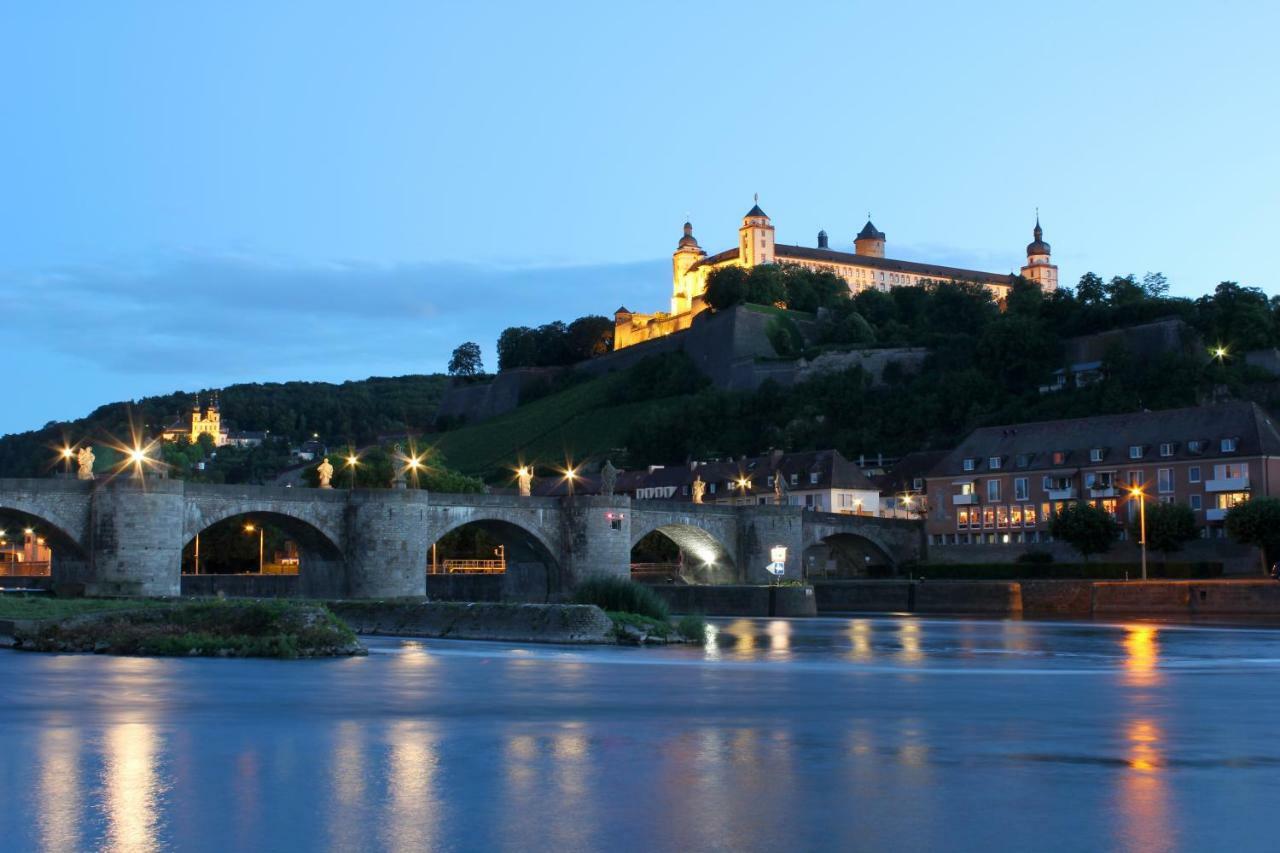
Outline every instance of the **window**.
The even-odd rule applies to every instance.
[[[1015,463],[1018,468],[1025,468],[1029,463],[1031,458],[1029,454],[1018,454],[1015,459]]]
[[[1037,523],[1036,508],[1034,504],[1026,504],[1023,508],[1023,514],[1024,524],[1027,526],[1033,526]]]
[[[810,485],[818,485],[820,478],[820,474],[817,472],[810,472]]]
[[[1010,526],[1017,527],[1021,526],[1022,522],[1022,507],[1018,504],[1010,505],[1009,512],[1009,518]]]
[[[1173,468],[1160,468],[1158,471],[1158,491],[1161,493],[1171,493],[1174,489]]]
[[[1105,450],[1102,448],[1093,448],[1090,452],[1090,458],[1091,462],[1103,462],[1105,455]]]
[[[798,485],[798,474],[794,473],[790,475],[790,485],[794,486]]]
[[[996,470],[1001,469],[1002,457],[998,456],[989,457],[988,464],[990,469]]]
[[[1192,440],[1188,442],[1188,450],[1189,452],[1198,454],[1204,451],[1204,442],[1200,440]]]
[[[1160,445],[1159,452],[1161,457],[1170,457],[1174,455],[1174,445],[1171,443],[1161,443]]]
[[[996,519],[997,527],[1004,528],[1009,526],[1009,516],[1008,507],[1004,505],[996,506]]]
[[[1018,501],[1024,501],[1028,499],[1029,493],[1028,479],[1024,477],[1014,479],[1014,499]]]
[[[922,491],[924,486],[923,478],[917,477],[913,479],[913,489],[916,491]]]
[[[1199,466],[1190,466],[1188,469],[1188,482],[1194,484],[1201,483],[1201,470]]]
[[[1225,463],[1214,466],[1214,480],[1233,479],[1240,479],[1247,480],[1248,476],[1248,467],[1247,463]]]
[[[991,503],[996,503],[1000,501],[1001,489],[1001,480],[993,479],[987,481],[987,501]]]
[[[1144,452],[1144,447],[1140,445],[1135,445],[1129,447],[1129,459],[1139,459],[1143,458]]]
[[[1190,508],[1194,511],[1200,511],[1202,507],[1202,498],[1199,494],[1194,494],[1189,497],[1189,502]]]
[[[1226,453],[1234,453],[1237,449],[1238,439],[1233,437],[1231,438],[1223,438],[1221,441],[1221,452]]]
[[[1142,487],[1145,483],[1145,475],[1143,471],[1139,470],[1132,470],[1128,472],[1128,487]]]
[[[611,530],[618,531],[622,530],[622,519],[618,518],[612,518],[610,521]]]
[[[1060,465],[1065,463],[1066,459],[1066,451],[1054,451],[1052,454],[1052,461],[1054,465]]]
[[[982,512],[983,524],[983,528],[990,528],[994,526],[995,520],[995,512],[993,507],[985,507]]]
[[[957,528],[968,528],[970,521],[970,509],[967,507],[960,507],[957,511]]]
[[[715,494],[717,489],[717,483],[713,481],[708,484],[709,493]]]
[[[976,460],[973,458],[965,458],[963,461],[963,470],[967,472],[975,470],[976,464]]]
[[[770,474],[767,478],[767,486],[771,488],[774,486],[774,476]]]
[[[975,493],[975,484],[972,482],[961,483],[961,489],[960,494],[965,495],[971,495]]]

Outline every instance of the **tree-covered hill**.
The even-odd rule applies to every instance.
[[[392,378],[378,377],[338,384],[315,382],[259,383],[231,385],[219,392],[223,419],[235,429],[265,431],[297,443],[316,434],[329,444],[362,446],[373,442],[379,435],[427,429],[448,381],[443,375],[412,375]],[[112,441],[127,443],[133,433],[150,438],[191,407],[197,391],[181,392],[104,405],[82,419],[64,423],[51,422],[42,429],[0,437],[0,477],[40,476],[47,472],[55,459],[56,448],[68,443],[87,443],[106,448]],[[206,402],[213,392],[206,388],[199,392]]]

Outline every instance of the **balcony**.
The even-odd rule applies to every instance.
[[[1224,520],[1226,515],[1229,510],[1224,508],[1207,508],[1205,511],[1206,521],[1211,522],[1220,522]]]
[[[1046,491],[1048,500],[1053,501],[1058,501],[1075,500],[1077,497],[1077,490],[1073,485],[1060,488],[1051,488]]]
[[[1100,486],[1089,488],[1089,494],[1091,498],[1115,498],[1120,494],[1120,490],[1113,486],[1100,485]]]
[[[957,494],[953,495],[953,504],[958,506],[963,505],[974,505],[978,504],[978,495],[975,493],[970,493],[966,494]]]
[[[1250,488],[1249,478],[1247,474],[1237,477],[1229,477],[1210,479],[1205,481],[1205,489],[1209,492],[1232,492],[1245,491]]]

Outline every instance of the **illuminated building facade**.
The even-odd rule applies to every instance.
[[[210,435],[215,446],[220,447],[226,445],[229,440],[229,434],[221,419],[217,395],[215,394],[207,406],[202,406],[198,395],[190,411],[184,415],[178,417],[161,433],[164,441],[175,441],[184,438],[192,444],[197,443],[201,435]]]
[[[774,225],[757,203],[743,217],[737,246],[710,256],[699,246],[689,221],[673,255],[673,289],[670,313],[638,314],[621,307],[615,314],[614,349],[619,349],[689,328],[694,317],[706,308],[705,296],[708,277],[713,270],[728,266],[752,267],[772,263],[799,265],[814,271],[830,272],[846,282],[852,295],[870,289],[887,291],[894,287],[917,286],[939,281],[963,281],[979,283],[990,289],[997,298],[1003,298],[1011,287],[1013,275],[886,258],[886,236],[869,220],[854,239],[853,252],[831,249],[826,231],[819,231],[815,247],[776,243]],[[1058,274],[1037,216],[1032,242],[1026,246],[1027,261],[1019,273],[1048,292],[1057,288]]]

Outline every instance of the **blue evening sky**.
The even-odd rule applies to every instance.
[[[4,332],[0,434],[80,415],[106,401],[255,380],[344,379],[442,370],[455,344],[475,339],[493,367],[495,337],[504,326],[668,306],[671,256],[686,212],[707,251],[729,247],[756,191],[784,241],[811,244],[820,226],[845,248],[870,212],[889,238],[889,255],[1008,271],[1020,266],[1037,205],[1066,284],[1090,269],[1105,275],[1163,270],[1177,295],[1198,295],[1225,278],[1277,292],[1271,248],[1280,219],[1280,59],[1274,48],[1280,5],[1268,2],[715,3],[133,2],[7,3],[0,7],[0,318]]]

